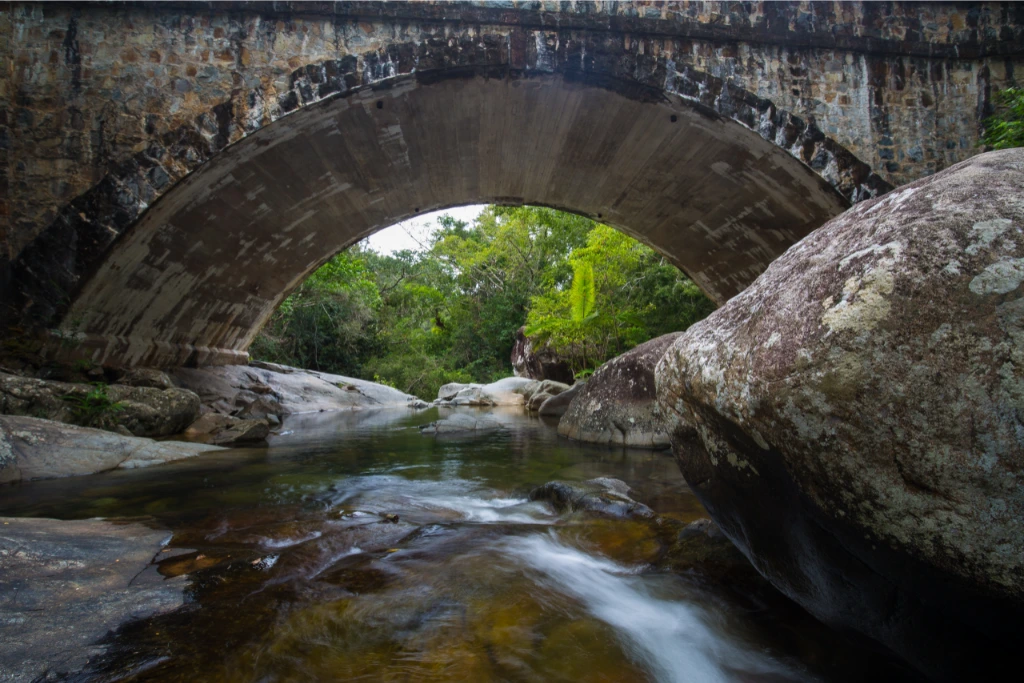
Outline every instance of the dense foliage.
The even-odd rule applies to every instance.
[[[371,379],[432,400],[444,382],[490,381],[512,374],[510,356],[517,329],[524,325],[537,344],[547,344],[565,357],[578,375],[587,374],[606,360],[656,335],[683,329],[710,313],[714,306],[689,279],[652,250],[616,230],[575,215],[539,207],[487,207],[471,225],[445,216],[425,250],[384,255],[359,245],[334,257],[309,277],[276,311],[249,350],[254,358]]]
[[[998,109],[996,115],[987,119],[984,123],[984,130],[983,143],[995,149],[1004,149],[1024,146],[1024,88],[1010,88],[1000,92],[996,97]]]

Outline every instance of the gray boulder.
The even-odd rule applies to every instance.
[[[199,397],[191,391],[178,388],[161,389],[152,387],[116,385],[95,385],[52,381],[0,373],[0,414],[38,417],[83,426],[91,426],[113,430],[120,426],[137,436],[162,437],[180,433],[199,416],[200,409]]]
[[[179,368],[171,372],[173,378],[181,385],[197,393],[205,406],[219,413],[244,417],[266,418],[272,415],[279,417],[302,413],[340,411],[392,407],[406,407],[418,398],[383,385],[363,380],[267,363],[259,363],[254,365],[232,365],[201,368]]]
[[[570,385],[551,380],[543,380],[534,385],[529,386],[525,388],[524,393],[525,405],[530,412],[538,412],[541,406],[548,400],[553,397],[561,394],[570,389]]]
[[[670,333],[644,343],[602,365],[572,400],[558,425],[558,434],[580,441],[654,449],[660,449],[669,447],[668,431],[656,400],[654,369],[664,352],[681,333]]]
[[[684,476],[722,530],[772,583],[825,623],[856,630],[889,645],[933,679],[982,681],[1013,661],[1024,602],[1024,287],[1024,149],[986,153],[855,207],[818,229],[779,258],[747,289],[678,339],[657,367],[658,397],[673,422],[672,445]]]
[[[185,437],[222,446],[228,446],[259,443],[265,441],[269,435],[270,427],[270,419],[245,419],[211,412],[204,415],[194,422],[185,432]]]
[[[436,404],[458,406],[473,406],[477,407],[525,405],[526,399],[525,394],[541,384],[535,380],[518,377],[509,377],[487,384],[461,384],[455,383],[447,384],[441,387]]]
[[[555,417],[561,417],[566,413],[571,402],[582,389],[585,385],[585,381],[578,381],[563,392],[550,396],[540,404],[537,411],[540,416]]]
[[[219,448],[210,445],[170,441],[157,442],[147,438],[125,436],[102,430],[80,427],[37,418],[12,416],[0,416],[0,483],[90,474],[118,468],[126,469],[152,466],[196,456]]]

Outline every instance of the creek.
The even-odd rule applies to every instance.
[[[707,514],[685,484],[670,454],[582,445],[558,438],[553,425],[513,410],[491,411],[506,427],[499,432],[453,437],[422,436],[417,427],[439,417],[435,408],[418,413],[402,410],[291,416],[268,448],[229,450],[162,467],[24,484],[8,488],[0,499],[0,515],[128,519],[172,532],[170,543],[156,559],[163,576],[190,575],[186,607],[172,613],[133,622],[111,636],[111,649],[74,680],[233,681],[636,681],[743,682],[909,680],[905,671],[879,650],[826,628],[767,585],[744,561],[711,562],[673,546],[672,533]],[[583,512],[557,512],[549,503],[528,500],[529,491],[549,481],[581,482],[597,477],[616,477],[632,487],[632,497],[653,509],[657,518],[615,518]]]

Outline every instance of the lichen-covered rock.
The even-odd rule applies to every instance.
[[[526,336],[524,327],[520,327],[517,331],[511,354],[511,360],[515,376],[538,380],[551,380],[565,384],[572,384],[574,375],[567,362],[546,346],[536,348],[533,341]]]
[[[181,432],[198,417],[200,409],[199,397],[193,392],[178,388],[161,389],[152,387],[115,385],[106,386],[52,381],[0,373],[0,414],[31,416],[84,426],[93,426],[114,430],[120,426],[137,436],[156,437],[170,436]]]
[[[107,431],[70,425],[48,420],[19,416],[0,416],[0,484],[39,479],[91,474],[117,468],[128,469],[152,466],[196,456],[212,450],[221,450],[215,446],[172,441],[156,441],[147,438],[124,436]]]
[[[602,365],[573,399],[558,424],[558,434],[580,441],[657,449],[669,447],[669,438],[655,395],[654,369],[664,352],[681,333],[669,333],[644,343]]]
[[[161,389],[175,388],[175,384],[167,373],[158,369],[152,368],[131,368],[123,371],[117,379],[117,384],[136,387],[147,387]]]
[[[665,355],[657,369],[659,402],[677,420],[672,443],[684,476],[718,524],[769,580],[824,622],[857,630],[885,643],[934,678],[956,680],[985,678],[978,666],[997,668],[1015,649],[1024,600],[1024,287],[1024,149],[986,153],[878,199],[861,203],[808,236],[771,265],[749,288],[685,333]]]

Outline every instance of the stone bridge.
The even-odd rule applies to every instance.
[[[850,204],[973,156],[993,92],[1012,83],[1024,60],[1024,5],[1011,3],[542,2],[300,3],[0,3],[0,51],[7,71],[0,85],[0,208],[0,313],[5,347],[116,364],[170,365],[245,362],[250,341],[281,300],[324,260],[375,231],[419,213],[467,203],[539,204],[570,210],[615,226],[665,254],[720,304],[744,288],[788,247]]]

